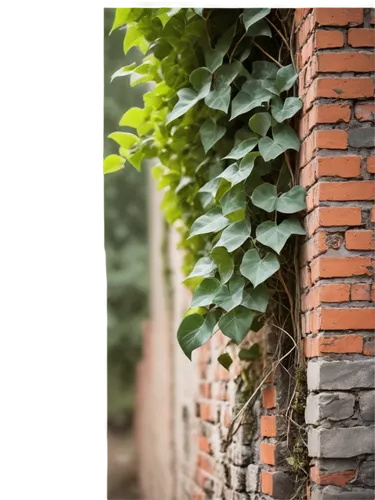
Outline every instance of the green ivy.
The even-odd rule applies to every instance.
[[[301,144],[293,127],[293,119],[302,107],[301,101],[292,94],[297,77],[287,40],[290,15],[281,20],[278,12],[270,8],[240,9],[117,8],[112,30],[125,26],[124,53],[136,46],[145,55],[141,65],[132,64],[117,70],[111,79],[130,75],[131,86],[150,82],[153,88],[144,94],[144,107],[127,110],[119,125],[132,127],[136,133],[113,132],[109,137],[119,145],[119,155],[109,155],[104,161],[104,172],[109,173],[124,168],[127,163],[139,170],[144,159],[158,158],[160,163],[151,170],[159,188],[165,190],[162,206],[167,222],[176,226],[181,235],[180,247],[185,251],[185,282],[194,292],[191,307],[185,314],[177,333],[180,346],[190,360],[193,350],[206,343],[218,327],[231,341],[241,344],[250,329],[258,331],[272,310],[272,297],[278,292],[278,274],[291,258],[293,235],[303,235],[304,231],[296,215],[305,208],[305,190],[295,183],[292,166]],[[259,356],[258,348],[250,352],[240,352],[240,358],[246,360]],[[222,354],[218,361],[228,368],[231,362],[228,354]]]

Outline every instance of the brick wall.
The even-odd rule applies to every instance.
[[[299,93],[304,103],[300,118],[300,183],[307,188],[306,240],[301,246],[302,326],[307,367],[308,396],[305,416],[310,463],[310,484],[306,490],[303,480],[297,480],[286,460],[291,454],[288,422],[285,416],[295,379],[281,366],[271,373],[245,413],[241,425],[229,445],[225,446],[229,425],[248,397],[238,363],[231,367],[230,374],[216,362],[225,345],[225,337],[218,333],[202,348],[193,353],[193,363],[189,362],[178,346],[176,332],[181,316],[189,304],[189,294],[181,284],[181,257],[176,250],[178,236],[171,230],[168,260],[172,269],[172,292],[164,286],[161,255],[162,233],[161,215],[157,209],[161,198],[151,183],[150,226],[152,281],[150,321],[145,325],[143,359],[138,368],[136,433],[139,469],[144,498],[148,500],[289,500],[303,500],[306,494],[312,500],[365,500],[374,498],[374,412],[375,400],[373,251],[375,147],[373,130],[374,112],[374,18],[370,9],[295,9],[296,36],[294,44],[299,75]],[[268,356],[260,360],[256,369],[267,375],[276,348],[274,331],[264,331],[249,334],[247,342],[261,341]]]
[[[301,253],[303,332],[305,336],[305,354],[308,360],[307,379],[309,392],[305,419],[309,429],[308,444],[310,458],[311,500],[326,500],[338,498],[357,500],[374,498],[374,353],[374,334],[375,318],[373,272],[374,242],[373,235],[375,184],[373,179],[374,169],[374,49],[375,43],[374,18],[370,9],[357,8],[341,9],[296,9],[296,59],[300,71],[299,93],[304,102],[299,132],[302,143],[300,155],[300,183],[307,188],[307,214],[305,220],[307,239]]]

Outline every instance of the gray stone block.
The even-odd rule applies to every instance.
[[[370,389],[375,388],[375,364],[372,358],[352,361],[347,360],[333,361],[322,360],[314,361],[309,361],[307,369],[307,379],[308,387],[309,391],[328,390]]]
[[[305,412],[305,419],[307,424],[315,424],[324,419],[335,421],[343,420],[349,418],[353,415],[354,411],[355,398],[352,394],[332,392],[326,392],[316,395],[310,394],[308,397]]]
[[[349,491],[335,486],[330,486],[320,489],[314,488],[311,492],[311,500],[374,500],[374,490],[356,488]]]
[[[349,145],[353,147],[365,147],[369,148],[375,146],[375,139],[374,128],[357,128],[349,130]]]
[[[247,467],[246,474],[246,491],[249,492],[256,492],[258,489],[259,477],[259,473],[260,467],[256,465],[252,464],[251,464]]]
[[[327,459],[321,458],[316,461],[316,465],[318,469],[327,473],[328,474],[332,474],[338,472],[349,470],[357,469],[357,459]]]
[[[375,391],[367,391],[365,392],[361,392],[359,397],[360,413],[364,421],[369,422],[374,422],[375,406]]]
[[[374,458],[366,460],[361,464],[358,475],[357,482],[362,486],[364,486],[375,487],[375,462]]]
[[[273,477],[273,497],[282,500],[288,500],[292,497],[295,492],[295,484],[291,476],[283,472],[277,471]]]
[[[239,491],[246,491],[246,468],[237,467],[232,465],[230,470],[231,472],[231,485],[234,490]]]
[[[308,451],[310,457],[337,458],[348,458],[357,456],[363,454],[371,454],[375,452],[374,431],[374,427],[368,427],[358,426],[360,427],[324,429],[326,428],[309,429],[308,438]]]

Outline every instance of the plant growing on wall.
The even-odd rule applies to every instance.
[[[151,170],[159,188],[165,191],[162,207],[167,221],[179,229],[184,256],[185,283],[193,290],[192,304],[182,320],[177,335],[181,348],[190,359],[193,351],[208,341],[218,327],[233,343],[240,344],[250,330],[257,330],[270,318],[283,328],[288,324],[295,335],[298,329],[296,310],[297,297],[294,235],[305,234],[297,216],[305,207],[305,190],[297,185],[293,165],[300,143],[293,126],[293,119],[302,106],[301,101],[292,95],[297,76],[290,49],[291,16],[289,12],[265,8],[241,9],[119,8],[116,12],[112,30],[126,26],[123,45],[125,54],[135,45],[144,55],[141,65],[134,63],[119,69],[112,78],[130,76],[131,86],[152,81],[152,89],[144,94],[144,107],[133,107],[125,113],[119,125],[135,128],[135,134],[117,131],[108,136],[118,144],[119,154],[109,155],[104,161],[104,173],[114,172],[129,164],[139,170],[144,159],[157,158],[160,163]],[[226,353],[218,359],[227,368],[232,361]],[[242,359],[251,359],[251,352],[241,351]]]

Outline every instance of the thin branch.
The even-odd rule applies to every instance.
[[[266,16],[265,20],[271,25],[281,38],[288,49],[290,53],[290,46],[287,41],[283,34],[280,31]]]
[[[274,62],[281,68],[283,67],[282,64],[281,64],[267,52],[258,44],[254,41],[254,45],[269,58]]]

